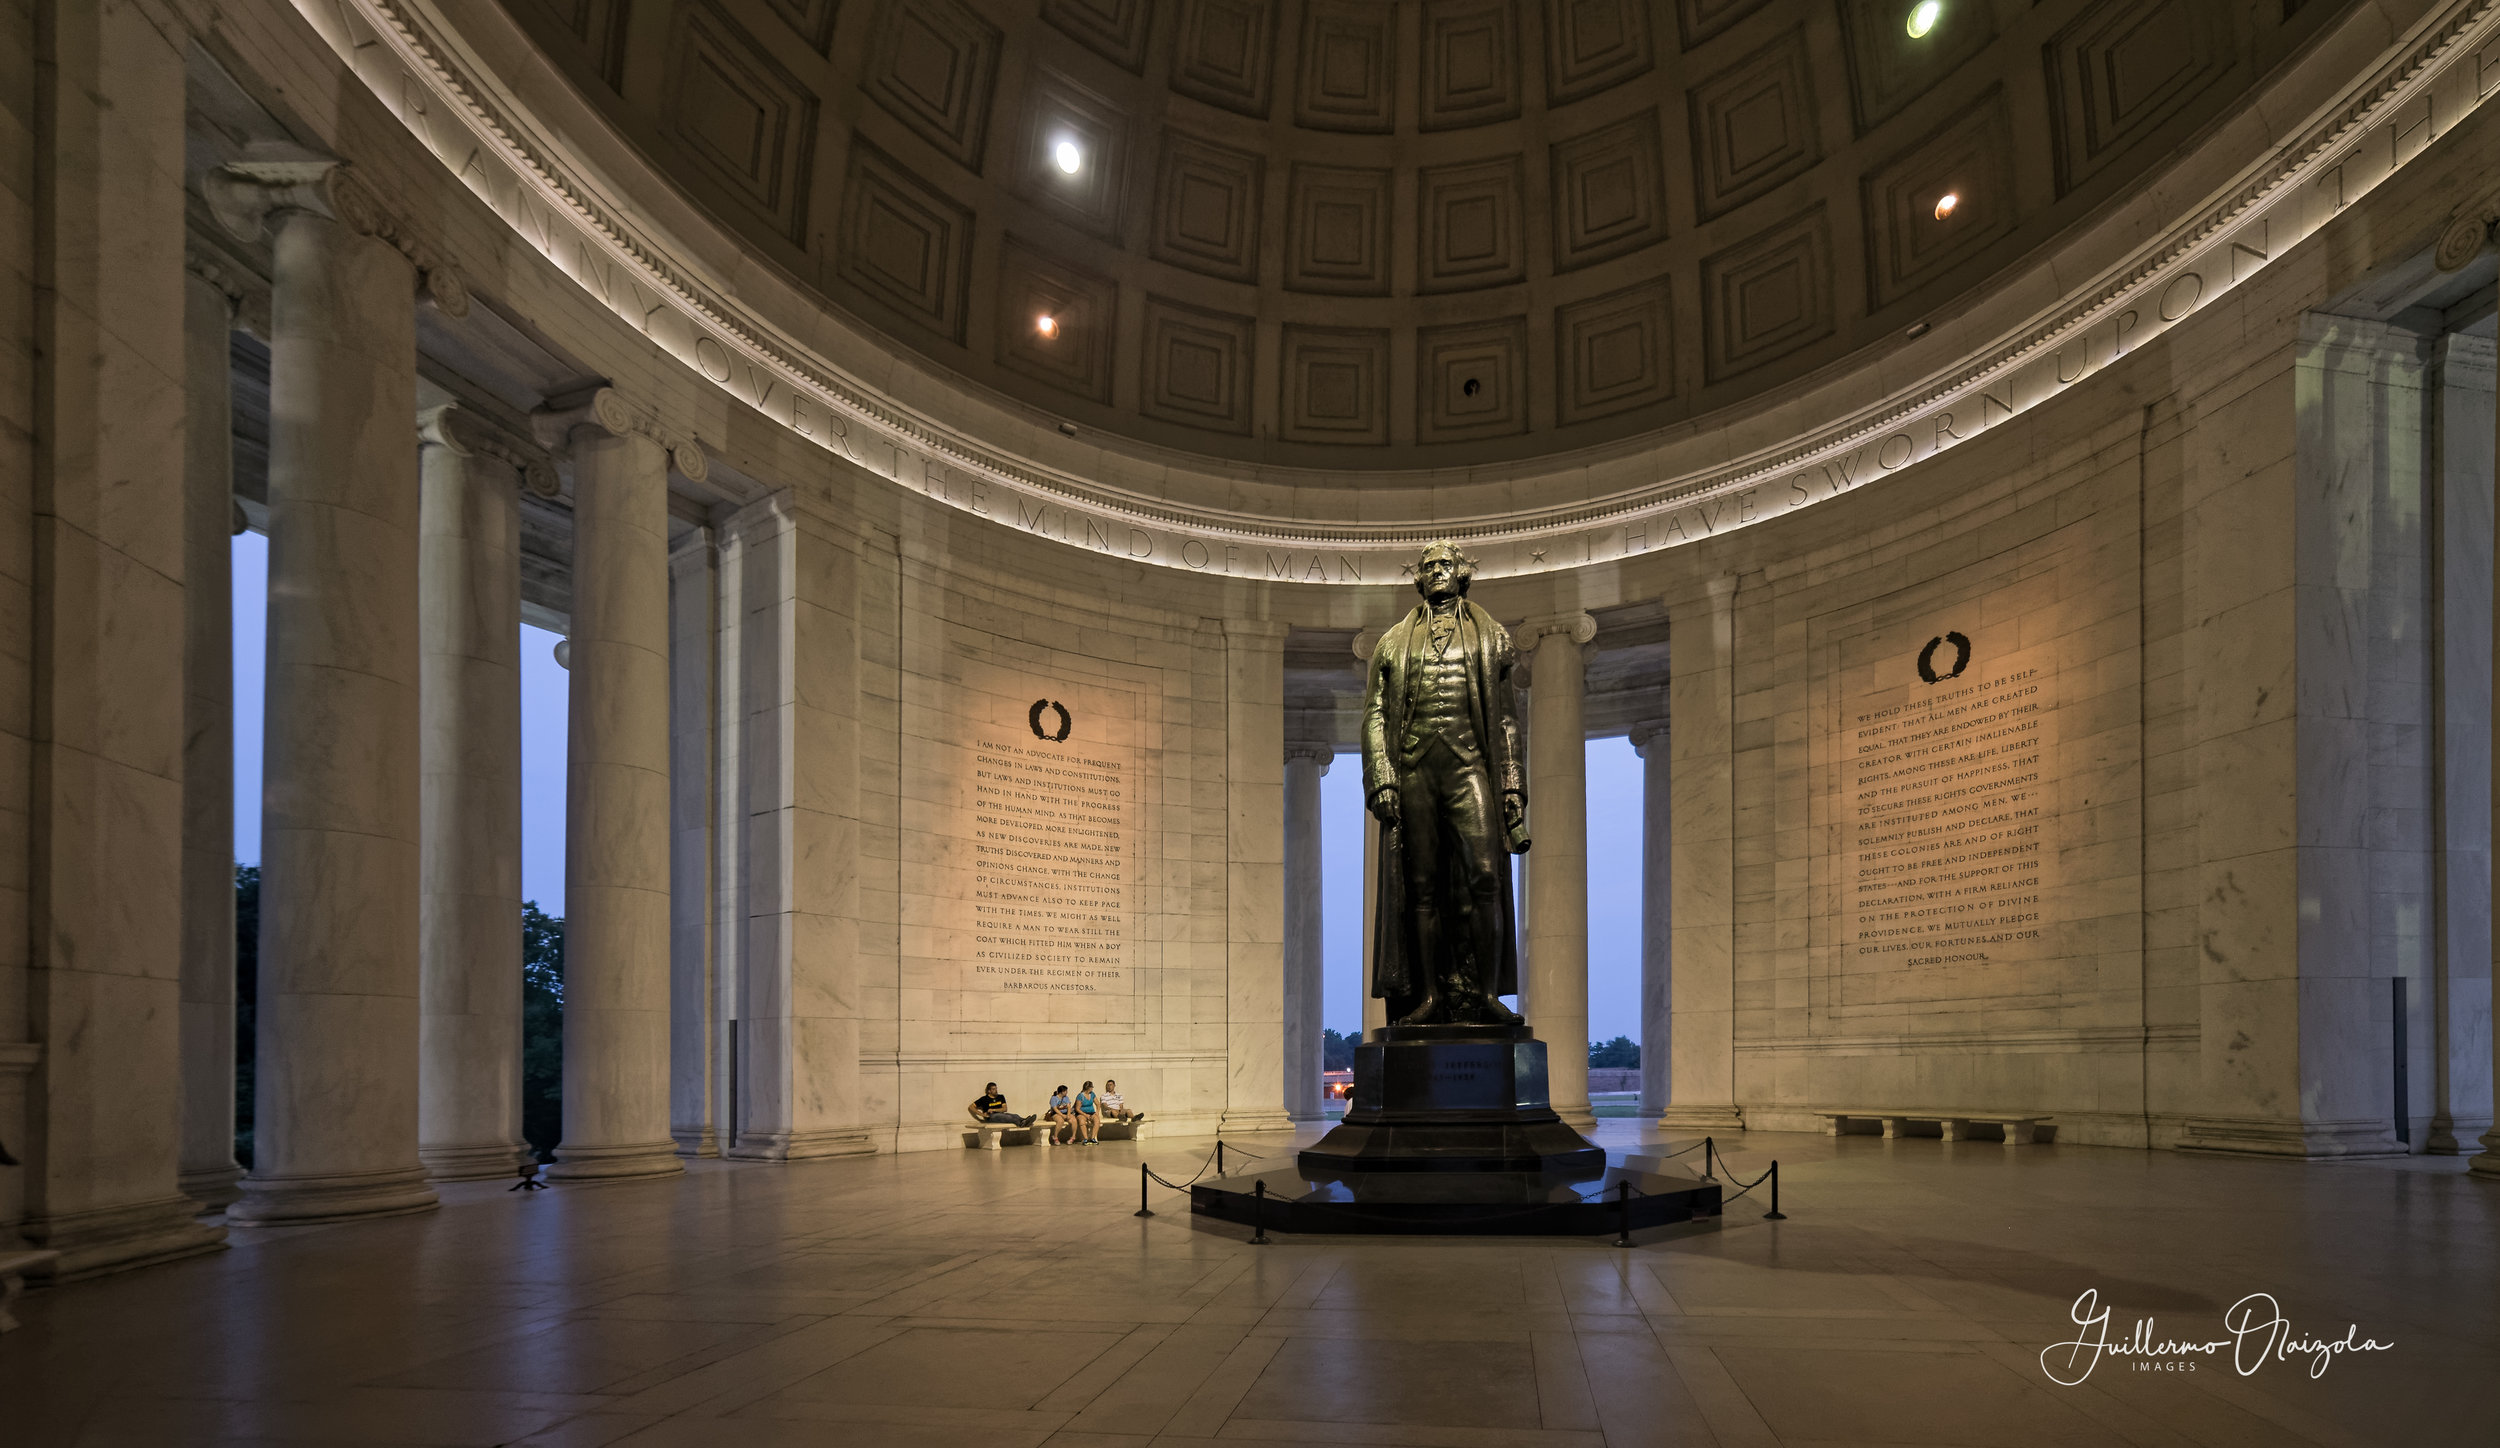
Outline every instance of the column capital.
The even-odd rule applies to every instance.
[[[1584,645],[1591,643],[1597,632],[1597,624],[1593,616],[1583,611],[1568,611],[1532,616],[1523,621],[1515,633],[1521,640],[1533,646],[1552,635],[1567,636],[1573,644]]]
[[[595,427],[615,437],[641,436],[657,444],[669,455],[679,473],[692,482],[703,483],[708,477],[708,461],[697,440],[664,424],[653,409],[633,401],[615,388],[604,387],[553,399],[532,418],[541,442],[552,450],[565,446],[579,427]]]
[[[512,436],[477,413],[454,402],[418,412],[417,429],[422,446],[440,446],[462,457],[486,456],[502,461],[515,469],[525,489],[538,496],[552,499],[559,494],[558,478],[545,452]]]
[[[228,304],[230,325],[265,339],[268,335],[270,298],[268,282],[209,243],[204,243],[195,232],[185,252],[185,272],[221,294]]]
[[[2495,188],[2459,204],[2451,213],[2449,221],[2438,240],[2434,252],[2435,267],[2441,273],[2456,272],[2472,262],[2492,242],[2495,225],[2500,225],[2500,188]]]
[[[211,170],[202,180],[202,192],[216,221],[239,241],[256,241],[273,220],[298,211],[327,218],[399,250],[417,271],[421,289],[446,316],[465,317],[470,303],[467,286],[455,267],[376,196],[343,160],[318,159],[244,160]]]
[[[1651,745],[1665,742],[1670,736],[1670,725],[1668,720],[1662,718],[1637,721],[1628,730],[1629,741],[1637,752],[1645,757]]]
[[[1311,760],[1318,764],[1320,773],[1324,775],[1332,763],[1337,751],[1333,744],[1317,741],[1287,740],[1284,751],[1284,759],[1289,764],[1299,760]]]

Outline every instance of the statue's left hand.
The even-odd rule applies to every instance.
[[[1511,844],[1511,853],[1524,853],[1526,839],[1524,798],[1518,793],[1505,793],[1502,798],[1502,808],[1506,835]]]

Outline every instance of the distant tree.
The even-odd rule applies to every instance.
[[[551,1159],[561,1134],[561,1088],[564,920],[541,912],[533,901],[524,903],[521,926],[523,942],[523,1135],[542,1161]]]
[[[1350,1070],[1353,1065],[1355,1040],[1342,1034],[1333,1028],[1323,1028],[1323,1070]]]
[[[1619,1035],[1609,1041],[1602,1043],[1592,1041],[1589,1046],[1588,1065],[1593,1068],[1637,1068],[1640,1062],[1640,1045],[1627,1036]]]
[[[257,865],[240,865],[235,868],[236,910],[235,977],[235,1158],[246,1169],[253,1165],[254,1094],[256,1053],[257,940],[261,871]]]

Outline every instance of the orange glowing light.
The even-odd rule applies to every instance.
[[[1948,192],[1938,199],[1934,208],[1934,216],[1939,222],[1948,218],[1958,206],[1959,198],[1957,193]]]
[[[1044,315],[1037,318],[1035,326],[1038,333],[1045,338],[1054,338],[1059,330],[1056,319],[1048,315]]]

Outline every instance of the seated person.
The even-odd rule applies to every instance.
[[[995,1081],[985,1084],[984,1092],[969,1105],[968,1110],[973,1121],[982,1124],[996,1123],[1030,1127],[1036,1118],[1029,1115],[1020,1117],[1007,1110],[1006,1098],[999,1094]]]
[[[1093,1089],[1093,1084],[1090,1080],[1085,1082],[1075,1100],[1075,1121],[1081,1133],[1080,1144],[1098,1144],[1098,1098]]]
[[[1072,1143],[1077,1129],[1074,1117],[1073,1102],[1066,1085],[1062,1084],[1055,1088],[1049,1100],[1047,1118],[1054,1124],[1050,1138],[1054,1144]]]
[[[1115,1080],[1106,1079],[1103,1091],[1098,1098],[1098,1110],[1102,1120],[1114,1123],[1133,1123],[1145,1120],[1145,1112],[1128,1110]]]

